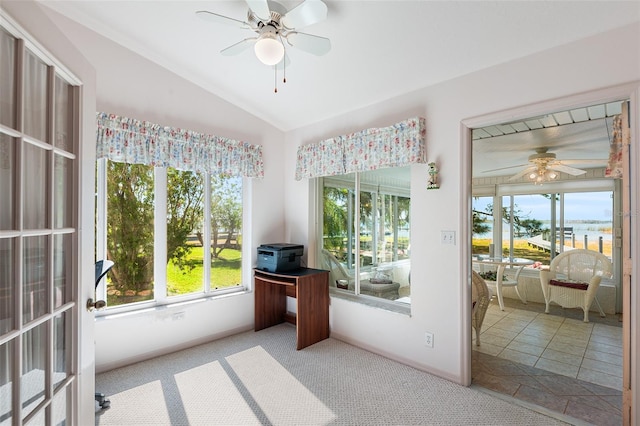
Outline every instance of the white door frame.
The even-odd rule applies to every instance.
[[[542,115],[550,112],[565,110],[624,99],[629,99],[632,113],[631,122],[630,171],[629,175],[630,193],[630,210],[621,213],[629,218],[630,226],[624,229],[623,241],[630,241],[630,252],[636,254],[631,260],[631,271],[638,271],[640,267],[640,256],[637,255],[640,246],[637,239],[640,213],[640,187],[638,174],[640,170],[640,119],[639,115],[640,103],[640,82],[635,82],[573,96],[570,96],[467,119],[461,122],[461,143],[462,169],[460,211],[466,213],[461,215],[460,227],[465,243],[460,250],[461,282],[465,283],[462,290],[463,312],[470,306],[471,294],[471,244],[472,226],[471,222],[472,178],[472,142],[471,129]],[[631,300],[624,300],[622,305],[631,307],[623,323],[624,346],[623,361],[623,401],[626,411],[622,414],[626,425],[638,424],[640,420],[640,379],[638,357],[640,353],[640,292],[636,291],[627,296]],[[464,339],[462,343],[463,359],[462,381],[467,385],[471,384],[471,323],[470,312],[462,315],[465,320]],[[631,273],[630,285],[631,289],[638,289],[640,285],[637,274]],[[635,230],[636,238],[630,238],[631,230]]]

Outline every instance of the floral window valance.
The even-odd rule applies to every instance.
[[[623,130],[628,128],[623,121],[623,117],[628,117],[627,112],[627,105],[623,103],[623,113],[614,116],[613,122],[612,137],[610,143],[610,150],[608,162],[605,171],[605,177],[619,179],[623,177],[623,159],[624,147],[630,143],[630,133]]]
[[[324,140],[319,142],[298,147],[295,180],[325,176],[331,176],[378,169],[388,167],[400,167],[415,163],[425,163],[426,154],[425,149],[425,118],[411,118],[388,127],[380,128],[373,128]]]
[[[264,171],[262,150],[261,146],[181,129],[166,127],[151,123],[105,113],[99,111],[96,116],[97,120],[97,158],[106,158],[112,161],[167,167],[188,171],[248,177],[264,177]]]

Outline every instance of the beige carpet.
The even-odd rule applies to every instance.
[[[96,379],[96,389],[107,394],[112,407],[96,413],[96,425],[420,425],[543,425],[566,424],[553,418],[472,388],[467,388],[330,338],[300,351],[295,351],[295,328],[284,324],[257,332],[251,331],[98,375]]]

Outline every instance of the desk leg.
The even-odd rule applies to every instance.
[[[286,307],[286,285],[273,284],[262,280],[257,277],[254,280],[255,290],[255,320],[254,330],[258,331],[283,322],[285,321]]]
[[[329,337],[330,333],[329,326],[329,303],[328,280],[328,272],[323,272],[308,278],[304,283],[297,286],[297,349],[299,350],[318,342]]]

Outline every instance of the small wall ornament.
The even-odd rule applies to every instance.
[[[437,181],[439,172],[436,166],[436,162],[432,162],[428,163],[428,172],[429,176],[428,180],[427,189],[439,189],[439,186]]]

